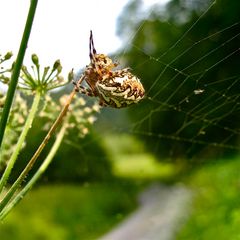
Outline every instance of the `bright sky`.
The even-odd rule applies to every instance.
[[[89,0],[85,1],[75,0],[39,0],[30,39],[28,45],[27,54],[25,57],[25,63],[28,62],[32,53],[37,53],[39,57],[42,66],[51,65],[56,59],[60,59],[66,72],[72,68],[79,69],[89,63],[88,51],[89,31],[93,30],[95,46],[98,52],[107,54],[116,51],[121,45],[121,41],[116,35],[116,21],[121,12],[123,7],[127,4],[128,0]],[[30,0],[0,0],[0,24],[1,28],[0,51],[3,54],[10,50],[16,55],[18,50],[24,28]],[[162,4],[168,0],[144,0],[145,5],[150,5],[154,3],[160,3]]]

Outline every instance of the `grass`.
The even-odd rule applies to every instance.
[[[110,159],[112,160],[113,174],[118,177],[122,177],[130,179],[153,180],[163,180],[172,177],[176,172],[175,166],[171,163],[161,162],[157,160],[155,156],[147,152],[142,142],[130,135],[126,134],[120,134],[118,135],[110,135],[105,138],[105,144],[106,148],[110,155]]]
[[[112,160],[113,171],[117,180],[113,180],[111,183],[105,182],[83,186],[75,185],[52,185],[42,186],[33,189],[13,211],[9,214],[4,222],[0,226],[0,238],[6,240],[18,239],[31,240],[53,240],[57,239],[66,240],[80,240],[78,239],[91,240],[96,239],[100,236],[108,231],[128,214],[137,207],[136,198],[137,194],[145,184],[157,179],[158,180],[173,174],[173,166],[169,164],[161,164],[150,154],[146,152],[143,145],[136,139],[128,135],[109,136],[104,144]]]
[[[116,176],[127,178],[138,179],[151,180],[158,179],[162,179],[170,177],[175,173],[175,170],[172,164],[166,163],[161,163],[156,160],[155,157],[149,154],[145,153],[146,154],[133,154],[129,156],[127,155],[115,156],[115,160],[113,166],[113,171]]]
[[[7,217],[5,222],[0,225],[0,238],[6,240],[15,239],[36,240],[40,239],[49,240],[61,239],[62,240],[92,240],[96,239],[109,230],[137,206],[136,199],[137,194],[143,185],[149,181],[162,179],[174,176],[175,172],[173,165],[156,161],[155,157],[146,152],[143,145],[132,137],[121,135],[109,137],[105,140],[106,147],[112,160],[114,175],[123,179],[109,183],[87,184],[85,186],[75,185],[53,185],[41,186],[37,189],[33,189],[14,211]],[[176,237],[177,240],[205,240],[214,239],[223,240],[227,239],[236,240],[240,239],[240,159],[234,159],[232,160],[224,159],[221,161],[217,161],[204,165],[185,176],[181,180],[195,193],[191,208],[191,215]]]
[[[135,200],[136,190],[136,186],[125,181],[108,184],[91,184],[86,186],[70,185],[54,185],[42,186],[32,191],[28,195],[13,212],[11,212],[4,222],[0,226],[1,239],[8,240],[16,239],[33,240],[41,239],[48,240],[56,239],[67,240],[77,240],[81,239],[88,240],[95,239],[104,233],[123,218],[128,213],[135,208],[136,204]]]
[[[195,192],[195,196],[192,208],[192,213],[188,221],[179,234],[176,240],[206,240],[213,239],[224,240],[228,239],[235,240],[240,239],[240,164],[240,159],[230,160],[226,159],[226,160],[209,165],[203,166],[197,171],[192,173],[191,177],[187,178],[187,183]]]

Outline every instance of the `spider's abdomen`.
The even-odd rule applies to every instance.
[[[98,91],[102,101],[102,104],[113,107],[118,108],[122,108],[138,102],[142,99],[143,99],[145,91],[142,84],[141,84],[140,80],[127,69],[123,69],[123,70],[112,71],[111,73],[112,74],[107,76],[100,81],[96,83],[96,87]]]

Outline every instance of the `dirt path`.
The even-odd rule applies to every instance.
[[[109,233],[104,236],[98,240],[173,240],[176,232],[181,226],[189,212],[189,207],[191,200],[192,193],[182,185],[168,186],[157,184],[153,184],[155,185],[150,186],[146,191],[142,193],[139,199],[140,201],[140,205],[138,209],[134,212],[125,220]]]

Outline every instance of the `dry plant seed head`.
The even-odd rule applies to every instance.
[[[92,31],[90,31],[89,49],[90,63],[86,68],[83,74],[78,82],[74,82],[75,86],[75,90],[81,93],[99,98],[99,104],[102,106],[109,106],[115,108],[123,108],[138,102],[144,98],[145,91],[143,86],[138,78],[130,72],[129,68],[125,68],[120,70],[113,70],[118,64],[114,63],[109,57],[103,54],[97,54],[96,50],[94,46]],[[84,80],[90,88],[84,88],[81,84]]]

